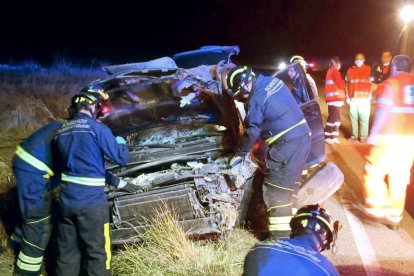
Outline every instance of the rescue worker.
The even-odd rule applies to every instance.
[[[368,143],[374,145],[367,158],[364,175],[364,187],[365,209],[368,215],[377,219],[388,226],[389,228],[394,230],[399,228],[399,224],[402,219],[404,209],[406,194],[406,188],[410,181],[410,171],[414,158],[414,75],[410,73],[412,66],[410,58],[405,55],[396,55],[391,62],[391,76],[384,83],[384,91],[378,99],[376,113]],[[384,180],[388,175],[388,185]]]
[[[358,53],[355,58],[355,65],[348,69],[346,77],[347,84],[346,88],[347,96],[347,101],[350,105],[350,113],[352,129],[352,135],[349,141],[358,141],[358,138],[362,143],[366,143],[368,136],[369,122],[371,103],[371,85],[370,81],[371,67],[364,64],[365,58],[362,53]]]
[[[52,148],[52,141],[63,122],[55,120],[50,122],[33,133],[17,147],[13,160],[13,172],[16,179],[17,193],[20,211],[23,220],[21,229],[22,233],[21,247],[14,270],[14,275],[40,275],[40,271],[44,253],[52,232],[52,214],[51,205],[52,201],[51,190],[53,187],[52,183],[58,183],[59,174],[54,165],[54,156]]]
[[[290,57],[289,62],[291,64],[295,63],[299,63],[302,67],[306,75],[306,77],[310,85],[310,86],[315,99],[316,98],[318,97],[318,92],[316,84],[314,80],[308,72],[307,74],[307,63],[303,57],[298,55],[293,55],[295,56]]]
[[[298,105],[302,103],[306,102],[306,98],[303,96],[306,95],[305,90],[305,84],[302,78],[301,77],[297,67],[295,66],[289,66],[287,70],[288,74],[291,79],[292,83],[291,92]]]
[[[377,64],[375,65],[373,70],[372,71],[372,82],[378,84],[382,82],[387,79],[390,75],[390,63],[392,59],[392,55],[391,51],[387,50],[386,50],[382,52],[381,59],[381,64]]]
[[[56,137],[56,141],[60,157],[62,172],[62,179],[60,201],[61,216],[58,226],[58,246],[57,275],[79,275],[81,263],[81,253],[80,248],[84,249],[86,268],[88,275],[111,275],[111,252],[109,232],[109,209],[107,199],[104,192],[105,176],[104,156],[121,165],[125,165],[129,158],[128,151],[125,140],[121,137],[115,137],[109,128],[96,120],[100,116],[108,96],[104,91],[86,87],[73,97],[70,109],[71,119],[60,128]]]
[[[245,258],[244,269],[244,276],[302,275],[340,275],[333,264],[320,252],[331,249],[335,244],[338,232],[341,228],[339,221],[334,222],[332,218],[324,208],[317,204],[315,205],[308,205],[299,209],[295,216],[291,219],[290,224],[292,231],[291,238],[281,239],[274,241],[259,242],[249,251]]]
[[[241,162],[250,151],[258,138],[263,139],[268,146],[266,161],[268,172],[264,179],[263,196],[267,208],[269,220],[269,232],[273,238],[288,237],[290,231],[289,222],[292,216],[296,211],[296,200],[299,187],[299,180],[310,150],[310,129],[303,114],[286,85],[280,79],[260,75],[256,77],[251,68],[244,66],[238,66],[229,71],[227,78],[227,86],[231,91],[235,99],[241,101],[248,101],[248,111],[245,121],[246,130],[243,139],[242,144],[237,150],[235,156],[229,161],[232,167]]]
[[[325,130],[325,143],[331,144],[340,143],[338,138],[339,136],[339,130],[341,123],[341,108],[344,104],[345,94],[345,82],[342,77],[340,71],[341,65],[338,55],[331,58],[329,65],[329,68],[326,75],[325,90],[325,98],[328,108],[328,116],[326,125]]]

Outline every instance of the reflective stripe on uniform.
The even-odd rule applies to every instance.
[[[291,191],[293,191],[293,189],[291,189],[279,186],[275,184],[273,184],[267,181],[264,181],[264,183],[272,187],[281,189]]]
[[[387,213],[388,213],[386,208],[380,207],[364,207],[364,209],[367,214],[376,218],[381,218],[386,217]]]
[[[326,97],[328,97],[341,95],[344,93],[338,92],[329,92],[331,93],[326,93]]]
[[[28,241],[23,237],[23,241],[27,244],[31,246],[44,251],[45,249],[38,246],[34,244],[33,244]]]
[[[281,217],[269,217],[269,223],[272,224],[289,223],[292,218],[292,216],[283,216]]]
[[[289,223],[280,223],[278,224],[269,224],[268,229],[270,231],[290,231],[291,229]]]
[[[393,223],[399,223],[402,219],[402,215],[400,216],[387,216],[387,220],[388,220]]]
[[[379,98],[378,97],[377,103],[380,104],[390,106],[394,103],[393,102],[391,99]]]
[[[332,85],[336,83],[332,80],[326,80],[326,84],[325,82],[326,85]]]
[[[35,272],[39,271],[41,266],[41,264],[31,265],[33,264],[27,264],[23,262],[19,259],[18,261],[17,259],[17,266],[22,270],[30,271]]]
[[[45,164],[19,146],[17,146],[15,153],[18,156],[27,163],[39,170],[42,171],[46,171],[49,175],[53,176],[54,174],[52,170]]]
[[[355,83],[364,82],[368,82],[369,84],[370,80],[368,79],[352,79],[354,80],[349,80],[350,83]]]
[[[42,262],[43,258],[43,256],[39,257],[32,257],[25,255],[21,250],[18,257],[21,261],[22,261],[28,264],[40,264]]]
[[[306,123],[306,120],[304,119],[303,118],[300,122],[289,128],[283,131],[276,135],[269,138],[265,141],[267,145],[269,145],[273,143],[283,135],[296,127],[305,123]]]
[[[26,224],[33,224],[38,223],[51,218],[50,214],[49,216],[46,217],[35,221],[26,222]]]
[[[389,199],[379,198],[378,198],[369,197],[365,198],[365,203],[366,205],[377,206],[388,206],[392,203],[391,202]]]
[[[105,247],[106,257],[106,269],[110,269],[111,257],[111,243],[110,238],[109,223],[105,223],[104,226]]]
[[[395,107],[391,108],[391,113],[414,113],[414,108],[412,107]]]
[[[288,204],[280,205],[271,206],[270,209],[269,207],[267,211],[269,211],[273,209],[287,207],[287,206],[291,206],[293,204],[291,203]]]
[[[62,181],[74,183],[89,186],[105,186],[105,178],[94,178],[80,177],[67,175],[62,173]]]

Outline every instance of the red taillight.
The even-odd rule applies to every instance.
[[[105,117],[109,115],[111,110],[110,104],[109,101],[104,101],[102,104],[100,112],[99,112],[97,117],[99,118],[100,117]]]

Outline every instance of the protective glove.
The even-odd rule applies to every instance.
[[[131,183],[121,179],[117,187],[119,189],[126,192],[131,193],[135,193],[141,191],[140,187],[137,186]]]
[[[122,144],[126,145],[126,140],[122,137],[120,136],[118,136],[117,135],[116,140],[118,144]]]
[[[229,165],[232,169],[233,168],[244,161],[245,157],[246,156],[238,154],[236,155],[230,160]]]
[[[190,93],[186,96],[182,96],[180,102],[180,106],[181,108],[191,103],[191,100],[195,98],[196,96],[196,94],[194,93]]]

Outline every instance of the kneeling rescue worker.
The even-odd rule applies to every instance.
[[[302,207],[290,221],[290,225],[292,232],[290,239],[281,239],[276,241],[260,242],[253,247],[246,256],[244,266],[244,276],[254,276],[258,275],[262,276],[285,275],[293,276],[294,275],[340,275],[333,265],[321,252],[334,246],[338,232],[342,226],[338,221],[334,221],[327,211],[317,204]]]
[[[86,270],[88,275],[110,275],[111,250],[109,232],[109,209],[107,199],[104,192],[105,176],[104,156],[121,165],[125,165],[129,158],[128,151],[125,140],[121,137],[115,137],[109,128],[96,120],[102,113],[104,101],[108,100],[108,94],[101,90],[86,87],[72,98],[71,113],[71,119],[62,126],[56,137],[62,170],[62,179],[60,201],[61,216],[58,226],[58,246],[57,275],[79,275],[81,263],[81,255],[85,255]]]
[[[234,98],[240,101],[248,101],[248,112],[245,120],[246,130],[242,143],[235,155],[230,161],[230,166],[234,166],[242,161],[246,154],[250,152],[257,139],[261,138],[265,141],[269,148],[266,159],[266,164],[268,172],[264,179],[263,196],[267,208],[269,221],[269,231],[272,238],[288,237],[290,233],[289,221],[297,210],[296,202],[300,179],[310,150],[310,129],[303,114],[288,88],[280,79],[260,75],[256,77],[251,68],[244,66],[232,68],[227,75],[227,86],[233,94]]]

